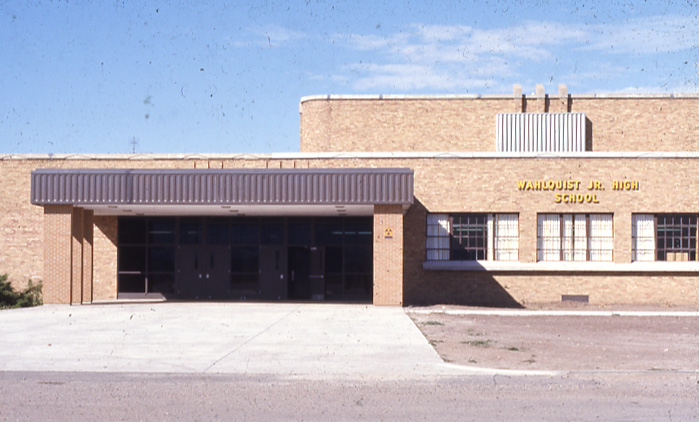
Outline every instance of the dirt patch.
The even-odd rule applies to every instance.
[[[699,317],[643,316],[515,316],[451,315],[441,313],[422,314],[408,311],[408,314],[445,361],[471,366],[508,369],[577,370],[699,370]]]

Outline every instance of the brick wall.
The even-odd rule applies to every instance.
[[[398,218],[404,222],[404,241],[389,242],[402,248],[402,265],[380,263],[379,259],[401,255],[381,252],[384,245],[376,238],[377,266],[377,301],[388,303],[426,303],[453,302],[508,305],[559,300],[561,294],[589,294],[593,303],[647,303],[696,304],[699,278],[696,273],[661,273],[647,274],[625,273],[506,273],[423,271],[422,264],[425,258],[425,216],[427,212],[463,212],[518,213],[520,224],[520,261],[536,262],[536,213],[614,213],[614,262],[627,264],[631,259],[631,217],[632,213],[699,212],[699,197],[693,192],[699,181],[699,167],[695,159],[608,159],[562,158],[556,159],[512,158],[501,159],[216,159],[212,165],[227,168],[298,168],[409,167],[415,171],[415,203],[405,215],[388,213],[378,207],[375,224],[399,225]],[[0,204],[0,241],[4,247],[0,249],[1,272],[10,272],[13,282],[23,282],[27,275],[42,276],[57,263],[70,260],[71,240],[70,207],[40,207],[29,205],[29,172],[34,168],[194,168],[194,160],[24,160],[0,161],[0,187],[14,194],[6,196]],[[93,244],[83,241],[83,281],[86,276],[87,248],[92,248],[92,296],[95,301],[116,299],[117,237],[117,217],[94,216]],[[595,193],[598,204],[566,204],[554,202],[554,192],[546,191],[523,192],[517,189],[517,180],[580,180],[582,185],[597,180],[605,190],[588,191],[585,186],[580,186],[580,193]],[[403,270],[403,291],[396,295],[395,286],[383,281],[385,269]],[[45,292],[46,303],[70,300],[70,290],[64,291],[63,287],[47,286]],[[638,191],[612,191],[612,180],[634,180],[639,182]],[[82,300],[89,296],[87,284],[82,283]],[[59,280],[70,280],[71,275],[58,272]],[[377,226],[374,236],[383,235],[383,228]],[[402,234],[394,230],[394,237]]]
[[[93,268],[93,300],[98,301],[113,300],[117,298],[117,240],[118,218],[114,216],[94,216],[94,238],[93,245],[94,249]]]
[[[44,238],[42,229],[44,218],[43,208],[32,205],[29,200],[30,188],[30,172],[33,167],[26,161],[16,161],[0,161],[0,184],[2,195],[0,203],[0,274],[7,273],[10,281],[17,288],[24,288],[29,279],[41,280],[43,272],[43,246]]]
[[[70,205],[53,205],[44,207],[44,224],[42,225],[44,234],[43,265],[42,277],[46,280],[43,287],[43,301],[48,304],[57,303],[71,303],[71,280],[73,275],[71,270],[72,250],[72,231],[71,218],[72,210]]]
[[[373,264],[374,278],[373,302],[377,305],[403,305],[403,216],[402,205],[374,205],[374,237],[373,252],[374,260]]]
[[[605,98],[586,96],[569,96],[566,102],[557,97],[525,97],[519,102],[512,97],[444,99],[440,98],[394,99],[312,99],[301,103],[301,152],[381,151],[457,151],[484,152],[496,150],[496,114],[508,112],[562,112],[566,110],[585,113],[588,120],[593,151],[699,151],[699,96],[681,97],[658,96],[654,97],[624,96]]]

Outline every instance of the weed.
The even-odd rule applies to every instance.
[[[491,346],[490,345],[491,340],[487,339],[489,340],[479,340],[463,341],[460,343],[465,344],[475,347],[482,347],[486,348]]]
[[[477,361],[473,359],[469,359],[468,362],[471,363],[476,364],[477,362]]]
[[[530,359],[522,361],[524,363],[526,363],[531,364],[537,362],[533,359]]]
[[[505,347],[506,350],[511,351],[519,351],[519,348],[515,347],[511,347],[513,346],[509,347]]]
[[[440,326],[444,325],[444,324],[438,321],[429,320],[424,323],[424,325]]]

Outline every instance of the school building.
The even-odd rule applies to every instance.
[[[7,273],[17,287],[34,278],[43,280],[44,303],[80,304],[152,298],[169,300],[360,301],[381,305],[456,304],[483,306],[517,306],[573,300],[599,304],[699,305],[698,224],[699,202],[699,94],[570,95],[564,85],[548,96],[541,85],[529,96],[518,85],[507,95],[328,95],[303,97],[300,102],[300,152],[263,154],[44,154],[0,155],[0,273]]]

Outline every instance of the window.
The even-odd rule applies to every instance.
[[[612,261],[613,249],[613,219],[611,214],[539,214],[537,228],[537,261]]]
[[[176,225],[174,218],[160,217],[120,217],[118,225],[118,257],[117,262],[118,276],[118,294],[135,294],[170,293],[174,292],[175,270]]]
[[[427,214],[426,244],[426,260],[463,260],[467,261],[484,260],[495,260],[514,261],[518,260],[519,242],[518,214],[499,214],[471,213],[469,214]]]
[[[485,260],[487,248],[487,214],[457,214],[450,217],[450,224],[451,230],[450,235],[450,260]]]
[[[698,256],[697,251],[697,214],[634,214],[632,221],[632,238],[633,248],[632,253],[634,261],[696,261]]]

